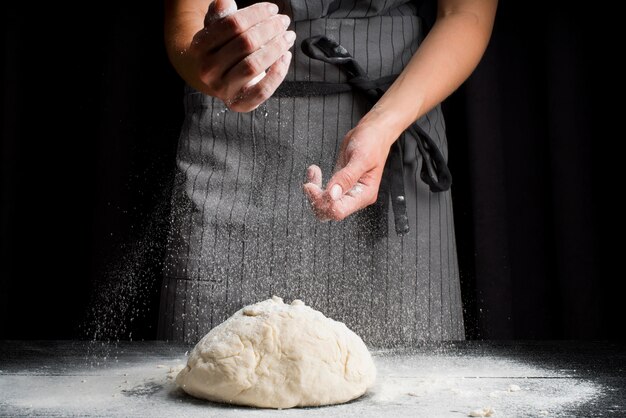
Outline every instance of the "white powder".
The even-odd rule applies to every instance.
[[[470,417],[491,417],[495,414],[495,410],[491,407],[485,407],[471,411],[468,415]]]
[[[394,416],[462,417],[482,406],[490,406],[495,412],[494,417],[535,416],[560,416],[567,410],[591,401],[607,389],[594,382],[578,378],[566,370],[550,369],[500,356],[447,354],[426,352],[413,355],[395,355],[382,351],[372,353],[378,370],[377,382],[371,391],[362,398],[348,404],[322,408],[284,410],[280,412],[281,417],[356,417],[360,418]],[[147,356],[119,362],[113,360],[103,361],[99,367],[91,367],[89,363],[75,365],[61,373],[33,373],[27,365],[23,372],[0,374],[0,416],[31,415],[171,416],[276,417],[276,411],[222,406],[192,399],[179,390],[168,376],[175,375],[185,361],[182,350],[180,356],[170,357]],[[163,370],[154,365],[166,365]]]
[[[564,408],[586,403],[600,394],[602,387],[595,383],[575,378],[565,370],[547,369],[503,357],[481,356],[461,356],[457,354],[445,354],[405,356],[401,357],[388,356],[383,352],[373,352],[379,373],[379,378],[372,392],[371,399],[376,404],[398,405],[409,408],[415,416],[450,416],[452,412],[466,414],[470,411],[475,412],[477,405],[487,405],[500,416],[520,416],[537,415],[541,411],[549,411],[550,416]]]

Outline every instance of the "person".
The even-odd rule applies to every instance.
[[[282,0],[276,3],[223,0],[166,0],[165,41],[170,61],[185,82],[185,119],[180,134],[159,321],[159,338],[194,342],[243,306],[277,295],[289,300],[297,298],[353,329],[371,347],[409,346],[419,342],[464,339],[463,317],[450,191],[432,191],[419,175],[426,158],[417,148],[417,138],[406,129],[416,123],[432,140],[445,159],[449,155],[440,103],[467,78],[479,61],[491,35],[497,0],[439,0],[436,21],[429,31],[418,11],[421,3],[409,0]],[[395,78],[373,107],[356,91],[288,95],[282,85],[346,84],[348,77],[337,65],[310,58],[297,42],[321,35],[335,41],[357,61],[370,79]],[[402,182],[405,194],[401,196],[409,231],[394,232],[394,204],[386,187],[385,164],[395,143],[401,144],[403,170],[391,182]]]

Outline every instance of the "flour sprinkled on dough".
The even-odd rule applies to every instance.
[[[360,397],[373,385],[377,373],[370,354],[362,339],[340,322],[334,321],[296,299],[290,304],[285,304],[281,298],[275,297],[243,308],[203,337],[190,354],[187,366],[177,376],[176,381],[183,390],[193,396],[219,402],[270,408],[289,408],[299,406],[315,406],[342,403]]]

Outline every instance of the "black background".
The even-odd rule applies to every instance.
[[[182,83],[168,64],[162,44],[162,7],[152,1],[82,3],[79,8],[53,3],[2,6],[1,130],[0,285],[0,338],[84,338],[87,312],[106,280],[127,280],[114,276],[121,262],[141,271],[148,286],[136,321],[116,336],[126,338],[130,329],[136,338],[154,338],[162,233],[166,226],[168,186],[173,171],[178,130],[182,120]],[[600,112],[596,86],[604,76],[597,45],[603,42],[600,16],[566,3],[541,3],[540,11],[528,2],[502,1],[493,38],[484,60],[469,81],[445,103],[449,136],[457,235],[468,338],[622,338],[621,275],[600,273],[600,220],[611,216],[606,209],[612,198],[599,189],[599,148],[605,151],[607,116]],[[149,242],[151,258],[129,256],[131,249]]]

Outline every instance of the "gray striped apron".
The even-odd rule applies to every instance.
[[[277,294],[287,300],[297,298],[353,329],[372,347],[408,346],[423,341],[464,339],[461,297],[450,192],[432,193],[419,176],[422,160],[411,137],[404,141],[406,205],[410,228],[408,234],[396,235],[390,203],[384,199],[340,222],[319,223],[314,217],[302,190],[305,170],[312,163],[320,166],[327,179],[333,168],[342,138],[367,111],[367,105],[353,92],[306,97],[273,97],[251,113],[229,112],[220,100],[185,88],[186,115],[179,139],[169,238],[161,296],[159,338],[194,342],[241,307]],[[415,5],[405,0],[323,0],[313,1],[293,0],[279,3],[282,12],[290,15],[299,40],[293,50],[294,56],[286,80],[305,81],[346,82],[345,75],[335,66],[308,58],[298,47],[301,40],[320,33],[338,41],[358,60],[372,79],[400,73],[418,46],[424,30]],[[433,138],[447,159],[447,147],[443,117],[439,105],[420,120],[420,126]]]

